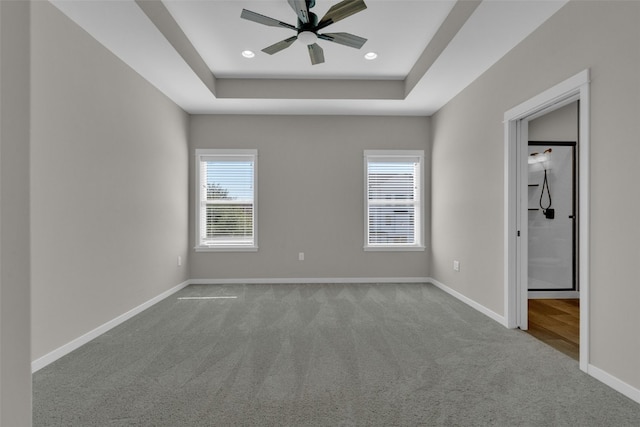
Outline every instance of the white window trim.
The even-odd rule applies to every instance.
[[[257,179],[258,171],[258,151],[254,149],[195,149],[195,216],[195,252],[254,252],[258,251],[258,223],[257,219],[258,207]],[[200,169],[201,157],[214,156],[218,157],[222,156],[229,157],[230,160],[236,157],[246,158],[248,156],[253,156],[254,160],[253,183],[253,245],[227,245],[205,246],[199,244],[200,240],[200,194],[201,188],[200,179],[201,167]]]
[[[364,247],[364,251],[425,251],[424,234],[424,219],[425,215],[424,208],[424,150],[364,150]],[[377,160],[394,160],[410,157],[419,157],[418,181],[419,186],[417,195],[418,199],[415,203],[418,205],[419,213],[416,218],[416,243],[412,244],[369,244],[369,226],[368,209],[369,205],[368,194],[368,163],[370,158]]]

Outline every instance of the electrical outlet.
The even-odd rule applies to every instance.
[[[299,252],[298,256],[298,260],[301,261],[305,260],[304,259],[304,252]]]
[[[458,260],[454,260],[453,263],[453,270],[457,272],[461,271],[460,270],[460,262]]]

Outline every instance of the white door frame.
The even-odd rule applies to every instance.
[[[527,166],[528,122],[534,119],[577,100],[580,100],[579,119],[578,170],[579,177],[578,200],[578,234],[579,244],[578,251],[580,295],[580,369],[586,373],[589,361],[589,172],[589,149],[590,137],[589,113],[590,109],[589,92],[589,70],[587,69],[564,81],[504,113],[505,175],[505,210],[504,255],[505,317],[509,328],[527,328],[527,206],[527,185],[526,178]]]

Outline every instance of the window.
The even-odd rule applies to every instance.
[[[423,212],[422,193],[422,175],[424,152],[420,150],[412,151],[396,150],[371,151],[365,150],[365,250],[391,250],[395,249],[408,250],[423,250],[422,223]]]
[[[257,150],[220,150],[196,150],[197,190],[196,251],[209,251],[224,250],[228,251],[257,250],[256,231],[256,168]]]

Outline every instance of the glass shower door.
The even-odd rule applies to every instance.
[[[575,184],[576,170],[575,156],[576,146],[575,142],[529,142],[528,237],[528,291],[576,291],[576,235],[576,188]]]

